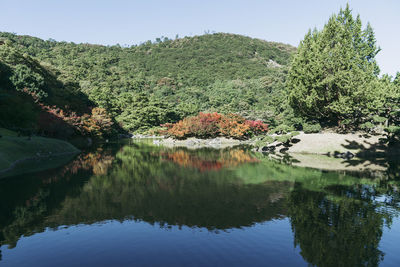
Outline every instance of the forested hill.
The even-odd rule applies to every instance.
[[[45,62],[57,67],[66,67],[66,71],[71,68],[83,71],[82,75],[89,75],[90,70],[103,69],[123,75],[140,73],[157,78],[170,77],[189,85],[206,85],[217,80],[247,79],[261,77],[268,74],[268,67],[275,67],[281,65],[288,65],[291,54],[296,50],[292,46],[280,43],[269,42],[239,35],[221,33],[190,37],[172,40],[165,38],[153,42],[149,41],[140,45],[123,48],[118,45],[114,46],[106,46],[86,44],[78,44],[62,42],[56,42],[51,40],[45,41],[35,37],[15,35],[8,33],[0,33],[0,38],[5,38],[11,40],[22,51]],[[111,70],[112,66],[116,68]]]
[[[83,93],[93,105],[103,108],[122,126],[129,131],[145,130],[162,123],[175,121],[183,117],[203,111],[236,112],[255,117],[270,117],[274,114],[280,114],[282,110],[277,105],[277,100],[282,100],[282,93],[288,65],[295,48],[285,44],[269,42],[238,35],[221,33],[176,39],[172,40],[165,38],[129,47],[68,43],[51,40],[45,41],[38,38],[7,33],[0,33],[0,43],[27,58],[35,61],[45,70],[53,74],[55,79],[61,83],[65,94],[72,93]],[[8,62],[12,71],[21,62]],[[73,97],[70,104],[59,108],[73,107]]]

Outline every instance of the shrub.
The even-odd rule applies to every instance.
[[[295,130],[294,127],[285,125],[286,124],[283,124],[278,126],[272,130],[271,129],[271,133],[281,134],[285,134],[287,133]]]
[[[261,120],[254,120],[256,121],[250,120],[246,120],[245,125],[246,123],[249,127],[252,134],[257,135],[259,135],[268,132],[268,124],[263,123]]]
[[[360,125],[360,129],[367,131],[365,132],[369,132],[373,131],[373,130],[376,126],[372,122],[368,121]]]
[[[217,113],[198,113],[200,114],[195,117],[189,117],[188,119],[184,119],[188,125],[190,133],[194,136],[202,138],[213,137],[217,136],[220,131],[220,129],[219,125],[221,121],[222,115],[221,115]]]
[[[303,131],[306,133],[317,133],[321,131],[321,125],[319,123],[313,124],[304,123],[303,126]]]
[[[227,116],[222,116],[219,126],[221,135],[229,137],[240,138],[242,138],[248,133],[250,129],[250,125],[247,124],[243,117],[234,114],[230,114]]]
[[[181,138],[188,137],[190,132],[189,129],[188,120],[186,119],[185,121],[185,119],[173,124],[168,124],[166,132],[162,134],[165,134],[170,135],[176,138]]]
[[[88,134],[97,137],[101,138],[105,136],[109,136],[111,134],[112,130],[113,123],[111,117],[109,116],[104,108],[99,108],[97,107],[92,109],[91,116],[88,116],[86,120],[84,120],[83,125],[84,128]]]
[[[55,137],[67,138],[71,137],[74,133],[80,135],[101,138],[111,135],[113,130],[113,121],[104,108],[93,108],[90,115],[86,114],[80,116],[73,112],[68,112],[54,106],[47,106],[40,103],[41,111],[38,120],[38,129],[42,134]]]
[[[158,133],[169,135],[178,138],[194,137],[203,138],[222,136],[240,139],[246,138],[254,134],[266,133],[268,130],[268,125],[260,121],[254,121],[246,120],[241,116],[234,114],[223,115],[216,113],[200,113],[196,116],[192,117],[188,117],[174,124],[166,124],[160,125],[166,128]]]
[[[395,125],[387,127],[383,130],[386,132],[388,142],[390,143],[394,143],[399,141],[400,137],[400,126],[393,126]]]
[[[292,137],[298,136],[300,133],[297,131],[293,131],[295,132],[291,132],[290,135]]]
[[[375,115],[375,116],[372,117],[373,121],[376,123],[384,123],[387,119],[387,118]]]

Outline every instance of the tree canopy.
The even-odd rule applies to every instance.
[[[382,92],[379,88],[378,79],[379,69],[375,57],[381,49],[377,46],[373,28],[368,24],[363,30],[360,16],[354,18],[348,4],[345,9],[341,9],[338,14],[332,16],[322,30],[315,29],[307,33],[299,46],[289,71],[287,87],[290,104],[296,112],[311,119],[326,120],[336,123],[347,119],[353,122],[362,119],[372,111],[378,111],[383,105],[377,100]]]
[[[7,44],[0,46],[5,51],[0,58],[10,67],[11,72],[8,80],[12,82],[14,89],[34,93],[37,99],[63,109],[67,106],[72,111],[85,107],[102,107],[127,131],[143,131],[162,123],[173,122],[203,112],[240,113],[245,116],[255,119],[264,119],[281,113],[281,101],[284,97],[284,85],[288,62],[295,48],[285,44],[269,42],[238,35],[221,33],[182,38],[173,40],[162,38],[154,42],[147,42],[137,46],[126,47],[68,43],[51,40],[47,41],[28,36],[21,36],[9,33],[0,33],[0,39],[6,39]],[[79,94],[85,98],[83,103],[76,98]],[[12,61],[9,55],[18,55]]]

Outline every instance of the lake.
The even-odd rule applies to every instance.
[[[267,156],[244,147],[221,149],[196,149],[159,147],[146,142],[127,141],[122,143],[105,145],[82,153],[67,164],[56,169],[0,179],[0,266],[310,266],[400,266],[400,163],[379,161],[387,170],[382,172],[335,172],[291,166],[291,156],[272,161]]]

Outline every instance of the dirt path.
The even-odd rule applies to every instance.
[[[379,139],[384,137],[380,135],[366,135],[362,133],[339,134],[335,133],[326,133],[306,134],[302,133],[294,138],[300,140],[291,146],[287,152],[292,153],[315,154],[324,154],[338,152],[342,153],[343,152],[349,151],[355,154],[359,152],[365,151],[376,152],[382,150],[382,148],[379,144]]]

